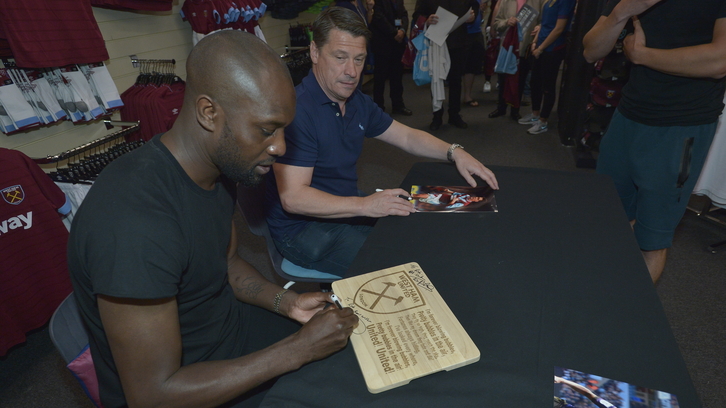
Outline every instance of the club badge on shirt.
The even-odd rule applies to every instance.
[[[0,190],[0,194],[5,201],[6,202],[13,205],[17,205],[21,203],[25,198],[23,189],[21,185],[14,185]]]

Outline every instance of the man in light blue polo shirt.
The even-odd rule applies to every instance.
[[[425,132],[411,128],[393,120],[357,88],[366,57],[366,46],[371,33],[356,14],[347,9],[332,7],[323,11],[313,24],[313,40],[310,51],[313,67],[310,74],[296,87],[297,109],[295,119],[286,130],[287,151],[273,166],[272,177],[268,177],[268,223],[275,245],[287,259],[301,266],[343,276],[366,238],[375,219],[391,215],[405,216],[414,212],[413,203],[399,197],[409,193],[401,189],[384,190],[365,197],[358,195],[356,166],[365,137],[373,137],[398,147],[407,152],[418,156],[453,161],[466,182],[476,186],[475,174],[495,189],[499,188],[494,174],[457,144],[448,144]]]

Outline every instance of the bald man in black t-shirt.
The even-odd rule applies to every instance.
[[[253,35],[230,30],[209,35],[198,43],[187,60],[187,84],[182,111],[170,131],[118,159],[103,170],[74,218],[68,249],[69,268],[79,310],[90,333],[89,340],[103,405],[107,408],[133,406],[214,407],[233,400],[236,407],[257,405],[274,378],[343,348],[358,319],[350,309],[324,308],[332,299],[323,292],[296,294],[269,281],[237,254],[237,238],[233,222],[235,181],[252,186],[266,174],[277,157],[285,152],[284,128],[295,118],[295,96],[289,72],[274,51]]]

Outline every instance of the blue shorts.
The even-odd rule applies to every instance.
[[[635,220],[634,232],[641,249],[647,251],[671,247],[674,232],[684,213],[691,194],[699,176],[716,130],[717,122],[705,125],[661,127],[644,125],[628,119],[616,111],[602,140],[597,165],[597,172],[612,177],[629,220]]]

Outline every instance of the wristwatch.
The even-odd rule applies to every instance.
[[[454,150],[458,148],[464,149],[465,148],[461,145],[460,144],[454,143],[449,148],[447,152],[447,160],[453,163],[454,162],[453,155]]]

